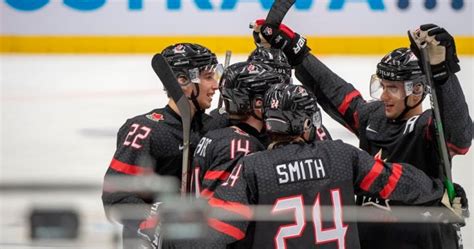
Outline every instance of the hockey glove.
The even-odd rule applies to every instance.
[[[147,219],[143,220],[140,224],[137,232],[139,236],[142,239],[140,247],[144,249],[161,249],[162,239],[160,235],[160,230],[161,224],[158,209],[162,202],[157,202],[152,205],[150,210],[150,214]]]
[[[465,218],[469,218],[470,214],[469,210],[468,201],[466,194],[464,190],[459,184],[453,183],[455,192],[455,196],[451,204],[449,201],[449,198],[446,191],[445,192],[442,199],[441,203],[449,209],[456,214],[456,216],[460,218],[463,221],[458,225],[463,226],[465,225]]]
[[[297,33],[293,32],[290,28],[281,23],[279,27],[270,24],[266,24],[264,19],[259,19],[249,25],[254,29],[253,34],[254,40],[257,46],[271,47],[273,48],[280,49],[284,52],[288,59],[290,65],[295,66],[301,63],[310,50],[307,46],[307,42],[305,38]]]
[[[455,191],[455,197],[452,204],[453,208],[459,212],[463,218],[469,218],[470,216],[468,201],[466,194],[464,190],[459,184],[455,183],[453,183]]]
[[[429,56],[434,81],[438,84],[442,84],[445,83],[450,74],[453,74],[460,71],[459,60],[456,53],[455,42],[453,38],[445,29],[433,24],[421,25],[418,29],[408,31],[408,35],[410,40],[410,48],[420,60],[418,60],[423,71],[420,49],[426,43]]]

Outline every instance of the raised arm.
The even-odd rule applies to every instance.
[[[467,104],[458,79],[456,75],[452,75],[447,79],[446,83],[437,87],[438,99],[440,103],[440,113],[445,133],[446,142],[451,156],[459,154],[466,154],[471,145],[472,137],[472,123]],[[434,125],[432,121],[430,124],[430,130],[434,133]]]
[[[289,59],[289,63],[296,69],[296,76],[301,83],[311,89],[316,96],[320,105],[331,117],[358,135],[360,113],[365,105],[365,101],[357,90],[352,85],[348,83],[333,72],[314,56],[310,53],[310,49],[306,44],[306,39],[286,26],[282,24],[278,27],[267,24],[262,20],[257,20],[255,30],[260,32],[262,39],[256,42],[262,46],[269,45],[274,48],[281,49]]]
[[[317,58],[313,54],[308,54],[300,65],[295,66],[295,74],[298,80],[304,85],[311,89],[314,94],[316,95],[318,102],[325,111],[327,113],[334,119],[351,130],[354,134],[358,135],[360,113],[366,105],[366,101],[362,97],[359,91],[351,84],[347,82],[332,71]]]
[[[454,38],[444,29],[434,24],[426,24],[408,32],[411,44],[410,48],[416,54],[418,58],[421,58],[420,47],[426,45],[430,62],[434,85],[437,94],[440,114],[442,123],[444,128],[446,142],[451,156],[458,154],[466,154],[471,144],[472,136],[472,121],[469,115],[468,107],[458,79],[455,74],[460,71],[459,60],[457,56],[455,42]],[[434,132],[434,123],[430,122],[427,131],[429,134]]]

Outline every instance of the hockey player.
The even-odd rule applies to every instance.
[[[266,48],[261,46],[257,46],[257,47],[249,56],[247,61],[257,61],[262,62],[272,67],[285,78],[287,83],[291,84],[293,83],[292,74],[292,68],[288,61],[287,57],[280,49]],[[325,126],[321,124],[321,126],[311,130],[310,139],[312,142],[313,137],[318,140],[330,140],[332,139],[329,132]]]
[[[265,24],[263,20],[257,20],[256,31],[260,32],[257,41],[278,49],[284,44],[288,44],[283,50],[294,67],[297,78],[315,93],[321,106],[332,117],[356,134],[360,141],[360,148],[375,156],[391,162],[403,162],[412,164],[432,177],[440,178],[439,165],[440,161],[431,109],[424,111],[421,104],[429,90],[418,60],[411,50],[404,48],[396,49],[384,56],[377,66],[377,70],[371,81],[371,95],[380,100],[367,103],[355,88],[326,67],[321,61],[311,54],[304,38],[285,26],[276,27]],[[418,51],[417,43],[427,43],[436,88],[440,105],[441,116],[450,156],[466,154],[471,144],[472,134],[472,123],[461,87],[455,74],[460,70],[453,37],[444,29],[432,24],[420,26],[416,32],[411,32],[412,50]],[[365,224],[360,227],[362,245],[367,248],[457,248],[457,240],[454,227],[449,224]],[[388,210],[390,205],[402,205],[394,200],[383,200],[359,196],[358,200],[359,204],[380,207]]]
[[[290,65],[285,55],[281,50],[277,49],[265,48],[261,47],[257,47],[254,51],[252,51],[248,57],[247,62],[260,62],[268,65],[275,69],[275,72],[281,75],[288,83],[292,83],[292,70]],[[225,111],[225,108],[216,108],[210,112],[210,116],[217,120],[224,122],[223,120],[227,120],[227,126],[232,125],[233,120],[229,119],[228,115]]]
[[[259,46],[254,50],[252,51],[248,57],[247,62],[251,62],[254,61],[263,63],[268,65],[275,69],[285,80],[288,84],[292,84],[292,69],[285,54],[279,49],[267,48]],[[331,140],[330,134],[326,127],[322,126],[316,129],[312,130],[311,137],[315,136],[319,140]],[[210,115],[217,120],[217,119],[222,120],[223,117],[227,117],[227,114],[221,114],[218,109],[211,111]],[[265,134],[262,134],[263,137],[260,139],[264,144],[265,146],[269,145],[264,141],[268,141]],[[230,119],[229,118],[229,126],[233,120]]]
[[[292,69],[285,54],[279,49],[267,48],[262,47],[258,47],[252,51],[248,57],[247,61],[250,62],[255,61],[264,63],[272,67],[286,79],[289,84],[293,80],[291,79],[292,75]]]
[[[275,73],[275,69],[261,62],[242,62],[231,65],[227,68],[224,73],[220,83],[221,85],[220,89],[224,102],[226,111],[230,120],[234,124],[228,127],[211,131],[206,134],[200,141],[195,151],[193,165],[194,169],[193,174],[193,182],[197,196],[205,198],[211,198],[216,187],[224,182],[232,170],[236,162],[242,157],[251,153],[265,149],[263,144],[259,140],[262,136],[261,132],[263,127],[263,99],[265,91],[272,85],[285,82],[286,78],[279,73]],[[210,202],[211,207],[214,203]]]
[[[408,164],[390,163],[375,159],[366,152],[340,141],[316,141],[312,143],[306,143],[309,132],[309,127],[313,126],[319,111],[317,107],[315,97],[302,86],[278,84],[268,90],[265,97],[264,114],[267,130],[273,142],[271,149],[249,155],[239,160],[226,182],[218,187],[210,201],[217,204],[212,207],[241,219],[227,220],[211,217],[208,223],[213,228],[215,244],[221,244],[215,248],[223,248],[231,243],[234,248],[344,248],[349,249],[360,248],[356,224],[349,217],[346,208],[354,204],[354,193],[381,197],[414,204],[418,204],[440,200],[444,191],[442,182],[438,179],[433,180],[421,171]],[[255,215],[248,205],[258,205],[271,206],[271,215],[275,217],[294,217],[294,221],[260,221],[250,222]],[[331,217],[329,221],[322,217]]]
[[[183,134],[180,114],[174,101],[170,98],[168,103],[165,107],[156,109],[144,114],[128,119],[118,132],[116,151],[105,175],[102,199],[107,216],[123,225],[123,234],[124,248],[137,248],[136,240],[151,248],[158,248],[158,234],[155,233],[157,210],[161,204],[148,193],[140,193],[122,190],[127,188],[124,182],[114,181],[114,177],[120,176],[138,180],[142,177],[151,175],[170,176],[180,180],[182,167],[182,150]],[[208,49],[198,44],[180,43],[165,48],[162,52],[177,78],[185,94],[189,99],[193,117],[190,138],[190,152],[194,151],[202,135],[209,129],[213,129],[210,117],[203,113],[211,104],[212,98],[218,88],[218,83],[215,77],[218,64],[216,56]],[[127,219],[131,214],[120,214],[121,217],[112,217],[112,212],[128,204],[136,205],[133,214],[134,218]]]

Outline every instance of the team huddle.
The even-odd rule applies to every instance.
[[[378,64],[370,83],[372,101],[365,101],[359,91],[331,70],[312,54],[303,37],[284,25],[277,26],[258,19],[253,26],[256,48],[245,61],[228,65],[220,76],[218,59],[213,52],[200,44],[182,43],[168,46],[161,53],[168,63],[190,104],[192,119],[189,140],[191,174],[189,195],[205,201],[209,209],[238,218],[225,220],[211,214],[207,219],[208,230],[204,238],[179,242],[168,240],[160,225],[160,208],[168,204],[152,194],[126,190],[120,181],[111,181],[116,176],[138,179],[149,175],[170,176],[181,181],[183,134],[180,110],[171,98],[165,107],[128,119],[118,132],[116,151],[104,179],[103,202],[107,217],[123,225],[123,248],[355,248],[461,248],[459,228],[463,223],[378,223],[356,222],[345,209],[354,206],[382,210],[389,217],[391,207],[412,205],[442,207],[462,218],[468,215],[467,198],[461,186],[454,184],[455,198],[447,204],[443,172],[439,169],[440,159],[432,108],[424,111],[421,103],[430,93],[426,70],[422,65],[420,51],[422,43],[428,46],[434,85],[439,95],[441,120],[450,157],[467,153],[472,141],[472,122],[460,84],[455,74],[460,70],[453,37],[443,28],[430,24],[421,26],[409,34],[410,48],[398,48],[385,55]],[[330,131],[323,125],[319,106],[335,120],[343,125],[359,138],[359,148],[331,138]],[[291,220],[260,220],[254,210],[254,206],[269,206],[268,215],[275,217],[289,215]],[[217,90],[223,99],[223,107],[206,113]],[[138,205],[132,218],[114,210],[123,205]],[[302,85],[293,84],[292,72]]]

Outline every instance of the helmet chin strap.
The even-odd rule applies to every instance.
[[[260,121],[264,121],[263,118],[263,114],[262,117],[260,117],[256,114],[254,110],[257,108],[262,108],[262,104],[263,102],[260,103],[260,106],[257,106],[257,101],[259,100],[255,99],[252,102],[252,111],[250,113],[251,116]],[[260,101],[262,101],[261,98]]]
[[[393,120],[401,120],[407,112],[414,108],[415,108],[420,105],[423,101],[424,99],[424,95],[422,99],[413,106],[412,107],[408,106],[408,97],[410,96],[406,96],[404,100],[405,109]]]
[[[198,101],[197,98],[198,97],[200,92],[200,88],[198,84],[194,83],[195,89],[196,89],[196,93],[195,95],[193,90],[191,93],[191,96],[187,98],[191,100],[196,110],[196,112],[193,119],[196,120],[197,128],[198,131],[201,131],[203,126],[202,117],[202,113],[203,115],[204,111],[200,106]]]
[[[196,93],[195,95],[193,90],[191,93],[191,96],[187,98],[190,100],[191,100],[195,108],[197,113],[201,112],[201,113],[205,111],[200,107],[198,100],[197,102],[197,97],[198,97],[200,92],[200,88],[198,84],[194,83],[195,89],[196,89]]]
[[[250,114],[251,116],[260,121],[263,121],[263,118],[262,117],[258,117],[258,116],[253,110]]]

